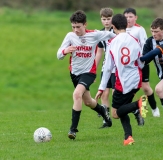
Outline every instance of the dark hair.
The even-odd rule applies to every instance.
[[[70,22],[73,23],[81,23],[85,24],[86,22],[86,16],[85,12],[81,10],[76,10],[78,11],[74,12],[70,18]]]
[[[122,14],[115,14],[117,15],[113,16],[112,21],[112,23],[116,28],[117,29],[119,30],[124,29],[126,30],[127,26],[127,21],[126,17]]]
[[[136,15],[136,10],[133,8],[126,8],[123,13],[123,14],[128,13],[133,13],[136,17],[137,13]]]
[[[113,10],[110,8],[101,8],[100,13],[101,18],[102,16],[107,17],[112,17],[113,15]]]
[[[163,29],[163,18],[157,18],[152,22],[151,27],[153,29],[155,29],[159,27],[162,31]]]

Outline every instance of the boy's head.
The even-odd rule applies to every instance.
[[[111,21],[113,14],[113,10],[110,8],[102,8],[100,11],[100,13],[101,21],[106,30],[111,28]]]
[[[136,10],[133,8],[129,8],[125,9],[123,13],[126,18],[127,18],[128,26],[127,27],[129,28],[135,25],[137,18]]]
[[[127,21],[126,17],[122,14],[115,14],[117,15],[113,16],[112,21],[113,28],[115,32],[116,34],[117,32],[117,30],[126,30],[127,26]]]
[[[157,18],[152,22],[151,27],[151,32],[154,39],[159,41],[163,40],[163,18]]]
[[[84,11],[80,10],[79,10],[75,12],[71,15],[70,20],[72,28],[74,33],[76,33],[77,36],[81,36],[85,34],[86,24],[87,26],[86,21],[86,15]]]

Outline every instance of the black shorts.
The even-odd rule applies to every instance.
[[[134,89],[132,90],[128,93],[124,94],[121,92],[115,89],[115,91],[113,93],[112,103],[112,107],[117,109],[123,105],[126,104],[131,103],[136,93],[139,89]]]
[[[93,83],[94,83],[96,76],[96,74],[90,73],[84,73],[77,76],[73,74],[70,73],[70,76],[72,80],[74,87],[76,88],[77,85],[80,84],[84,85],[87,91],[88,90],[89,90],[90,85]]]
[[[110,88],[115,89],[115,82],[116,80],[115,73],[112,73],[108,81],[106,88]],[[102,79],[103,72],[101,73],[101,77]]]
[[[149,69],[149,64],[147,65],[145,65],[142,70],[142,82],[149,82],[149,78],[150,74],[149,71],[150,67]]]

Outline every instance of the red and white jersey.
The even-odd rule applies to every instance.
[[[128,33],[139,40],[142,50],[143,50],[143,47],[147,39],[147,35],[145,29],[141,26],[138,24],[136,24],[130,28],[126,28],[126,32]]]
[[[83,73],[89,73],[87,72],[96,73],[96,62],[95,64],[96,47],[99,42],[105,40],[115,37],[115,34],[111,32],[107,31],[101,31],[95,30],[89,31],[91,30],[86,30],[86,34],[82,36],[78,36],[73,32],[69,32],[64,39],[57,53],[57,57],[58,59],[62,59],[65,57],[64,53],[64,49],[68,47],[69,46],[76,46],[76,51],[72,52],[70,58],[70,70],[72,74],[79,75]]]
[[[110,77],[112,70],[113,67],[116,66],[116,71],[115,75],[116,75],[115,89],[120,91],[124,94],[129,93],[132,89],[136,89],[141,87],[142,79],[142,72],[139,66],[138,61],[139,56],[140,58],[141,52],[141,48],[137,40],[134,38],[129,34],[124,32],[119,34],[114,38],[110,41],[109,46],[107,49],[106,53],[106,60],[105,64],[102,78],[100,86],[99,85],[99,90],[105,90],[107,85],[108,80]]]

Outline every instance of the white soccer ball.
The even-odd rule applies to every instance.
[[[39,127],[41,128],[36,129],[33,136],[35,142],[37,143],[44,142],[48,142],[52,139],[52,135],[49,129],[48,129],[44,127]]]

